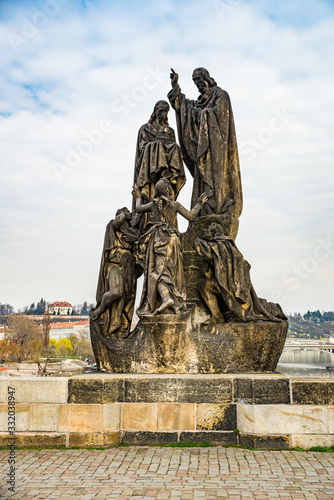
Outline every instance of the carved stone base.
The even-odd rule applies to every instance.
[[[91,321],[91,329],[92,343],[99,370],[117,373],[241,373],[274,371],[283,349],[288,327],[287,321],[275,322],[263,321],[247,323],[238,323],[234,322],[210,326],[202,323],[201,311],[195,305],[191,310],[181,315],[156,315],[143,318],[127,339],[104,338],[101,325],[97,322]]]

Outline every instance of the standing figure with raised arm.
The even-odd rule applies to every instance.
[[[141,237],[139,241],[137,259],[144,271],[144,281],[142,295],[139,307],[137,311],[138,316],[142,316],[160,313],[181,313],[185,308],[186,294],[180,240],[180,235],[177,229],[177,213],[191,221],[195,219],[208,198],[204,193],[199,197],[195,206],[190,211],[172,198],[173,193],[169,179],[163,178],[156,183],[154,197],[150,203],[142,203],[140,190],[136,187],[133,188],[133,195],[136,200],[136,212],[141,213],[150,213],[150,221],[147,226],[147,230]]]
[[[231,103],[228,93],[220,88],[205,68],[199,67],[193,71],[193,80],[199,91],[200,95],[197,100],[189,100],[181,91],[178,81],[178,75],[172,70],[171,77],[172,89],[168,95],[171,105],[175,110],[180,144],[184,161],[193,178],[192,206],[194,206],[199,195],[204,192],[211,198],[201,211],[200,215],[220,214],[227,213],[234,217],[239,217],[242,210],[242,193],[237,143]]]

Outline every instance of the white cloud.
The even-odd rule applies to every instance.
[[[244,206],[237,243],[252,267],[254,285],[259,294],[268,298],[274,288],[282,289],[286,310],[332,309],[331,294],[334,258],[332,253],[294,292],[283,279],[283,275],[313,252],[317,239],[329,236],[333,226],[333,142],[332,138],[334,98],[332,90],[333,72],[332,57],[334,16],[331,5],[323,1],[308,0],[302,9],[314,14],[295,17],[300,10],[300,0],[268,7],[268,2],[232,2],[233,8],[221,12],[222,2],[148,2],[143,4],[128,2],[88,2],[85,10],[76,3],[61,5],[57,14],[29,40],[14,50],[8,38],[10,31],[22,35],[25,18],[31,21],[41,5],[37,3],[14,2],[0,26],[2,72],[0,76],[0,111],[12,115],[0,118],[1,167],[0,204],[2,227],[0,239],[1,277],[0,301],[19,307],[43,297],[48,300],[63,299],[75,303],[94,299],[104,228],[119,206],[130,205],[136,137],[139,127],[148,120],[155,102],[165,97],[169,89],[169,72],[171,65],[180,75],[180,84],[188,97],[196,98],[196,90],[191,80],[192,70],[199,65],[207,67],[221,87],[229,92],[234,110],[240,153],[244,195]],[[54,162],[64,163],[69,150],[76,150],[86,131],[96,129],[105,118],[115,126],[78,166],[65,173],[60,183],[53,169]],[[285,111],[294,118],[270,135],[273,117]],[[190,179],[179,200],[188,206],[191,183]],[[169,123],[176,128],[172,110]]]

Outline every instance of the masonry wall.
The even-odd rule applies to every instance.
[[[108,447],[120,444],[155,445],[185,442],[209,442],[214,445],[234,445],[239,443],[243,446],[282,449],[300,447],[307,449],[313,446],[334,446],[334,379],[292,379],[276,374],[226,375],[148,375],[95,374],[68,378],[0,378],[0,446],[8,446],[12,440],[8,430],[8,387],[14,389],[16,411],[15,420],[16,447],[42,446],[101,446]]]

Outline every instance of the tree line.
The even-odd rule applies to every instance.
[[[30,306],[26,306],[16,312],[15,311],[13,306],[9,304],[0,304],[0,316],[5,316],[14,314],[35,315],[41,315],[45,313],[48,309],[50,303],[41,298],[37,303],[33,302]],[[93,303],[89,303],[88,301],[85,301],[81,304],[72,306],[72,315],[89,315],[90,311],[94,305]]]
[[[94,358],[90,341],[85,339],[83,335],[75,335],[57,342],[53,339],[50,339],[50,329],[51,325],[50,316],[47,312],[43,317],[43,322],[39,325],[35,320],[24,315],[15,314],[8,317],[8,321],[4,333],[4,339],[0,341],[0,357],[2,362],[8,362],[13,361],[17,362],[32,361],[37,363],[39,370],[45,372],[48,363],[56,356],[61,356],[72,355],[83,359],[88,358]]]

